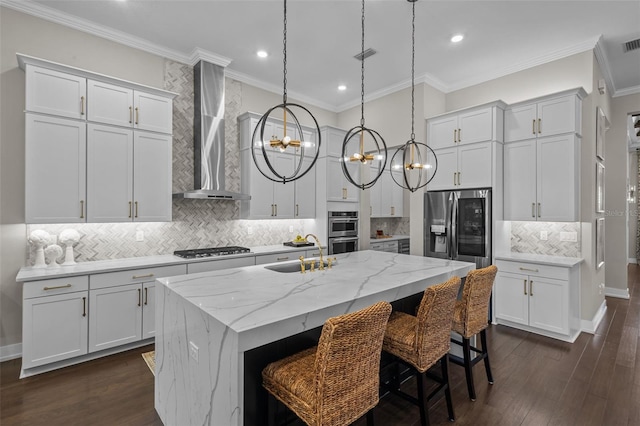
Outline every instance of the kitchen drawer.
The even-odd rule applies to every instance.
[[[370,243],[370,248],[371,250],[382,251],[384,250],[384,243],[380,242],[373,242],[375,243]]]
[[[299,251],[284,252],[275,254],[270,254],[256,255],[256,265],[271,263],[298,260],[301,255],[304,256],[305,252],[301,250]]]
[[[187,273],[190,274],[194,273],[212,271],[225,269],[255,265],[255,256],[244,257],[229,259],[219,259],[211,261],[201,262],[196,262],[187,264]]]
[[[23,286],[23,299],[69,293],[88,290],[88,276],[76,276],[64,278],[58,278],[54,279],[25,282]]]
[[[311,250],[306,250],[305,255],[304,253],[305,258],[319,258],[320,254],[320,252],[318,248]],[[326,249],[323,249],[323,256],[326,256],[327,254]]]
[[[166,266],[150,268],[143,268],[114,272],[90,275],[90,286],[91,290],[123,285],[132,283],[153,281],[158,278],[179,275],[183,275],[187,273],[186,265],[173,265],[171,266]]]
[[[532,263],[528,262],[495,260],[495,264],[500,272],[508,272],[532,276],[552,278],[562,280],[569,280],[569,268]]]

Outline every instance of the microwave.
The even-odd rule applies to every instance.
[[[347,237],[358,237],[358,212],[354,211],[352,212],[329,212],[328,217],[328,238]]]

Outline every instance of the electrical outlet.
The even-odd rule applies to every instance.
[[[253,234],[253,230],[252,227],[248,227],[247,230],[248,235],[249,235]]]
[[[189,354],[193,360],[197,363],[198,361],[198,353],[199,349],[191,340],[189,343]]]
[[[540,240],[547,240],[548,238],[548,232],[546,231],[540,231]]]
[[[598,285],[599,289],[599,294],[602,295],[604,293],[605,289],[605,285],[606,284],[602,283]]]
[[[577,232],[560,232],[560,240],[562,241],[577,242]]]
[[[135,236],[136,241],[140,242],[144,241],[144,232],[141,230],[137,230]]]
[[[290,233],[294,232],[294,227],[293,226],[289,226],[289,232],[292,232]]]

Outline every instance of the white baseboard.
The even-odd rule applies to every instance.
[[[592,334],[594,334],[597,328],[602,320],[607,308],[606,304],[606,300],[604,300],[594,316],[592,320],[581,320],[581,327],[582,331]]]
[[[628,258],[628,263],[631,264],[636,264],[638,263],[636,258]]]
[[[620,298],[629,300],[630,298],[629,288],[624,289],[620,289],[608,287],[605,287],[605,296]]]
[[[10,345],[0,346],[0,362],[8,361],[9,360],[19,358],[22,356],[22,343],[17,343],[19,344],[14,344]]]

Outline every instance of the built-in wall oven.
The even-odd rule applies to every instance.
[[[358,249],[358,211],[349,211],[339,212],[333,211],[328,213],[328,248],[329,254],[334,254],[357,251]]]

